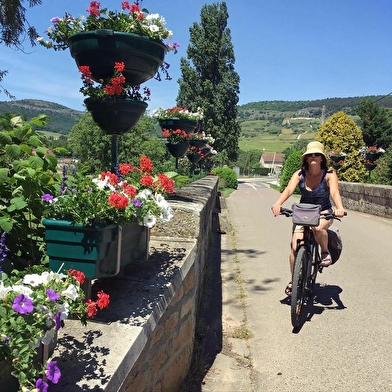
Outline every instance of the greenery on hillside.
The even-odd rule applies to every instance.
[[[83,112],[74,110],[58,104],[56,103],[40,100],[36,100],[24,99],[25,100],[5,101],[0,101],[0,114],[6,114],[8,113],[16,115],[24,115],[28,119],[44,114],[48,116],[50,120],[40,129],[43,131],[56,134],[67,135],[70,133],[72,128],[82,116]]]

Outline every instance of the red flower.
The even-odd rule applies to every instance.
[[[153,168],[153,165],[151,161],[146,155],[142,155],[140,159],[140,170],[145,173],[151,173]]]
[[[125,66],[124,62],[115,62],[114,68],[119,72],[123,72],[125,68]],[[125,82],[125,77],[124,80]]]
[[[73,277],[82,285],[84,283],[85,279],[85,274],[83,272],[73,269],[69,269],[69,275]]]
[[[108,204],[118,209],[125,208],[127,207],[129,203],[129,199],[124,195],[114,192],[109,196],[108,203]]]
[[[115,185],[117,185],[118,181],[118,177],[116,174],[109,171],[105,171],[107,172],[101,172],[100,177],[99,177],[101,181],[105,180],[106,177],[107,179],[107,180],[110,184]]]
[[[119,172],[123,175],[125,175],[132,171],[134,171],[138,169],[134,167],[130,164],[121,164],[119,167]]]
[[[124,193],[132,198],[135,198],[137,194],[137,190],[134,186],[125,184],[124,188]]]
[[[90,67],[88,66],[79,66],[79,70],[82,74],[88,78],[91,78],[92,76],[92,72],[91,74]]]
[[[158,182],[159,186],[163,188],[166,193],[173,193],[175,183],[173,179],[171,179],[165,175],[163,174],[158,174]]]
[[[110,302],[110,296],[101,290],[97,294],[98,299],[96,303],[99,308],[101,310],[107,307],[109,307],[108,306]]]
[[[100,9],[99,11],[100,5],[101,4],[97,1],[93,1],[90,3],[90,7],[86,10],[92,16],[98,17],[100,14]]]
[[[90,318],[96,317],[97,311],[96,303],[90,299],[89,299],[87,303],[86,302],[87,308],[87,316]]]
[[[170,130],[168,129],[163,129],[162,134],[163,137],[168,138],[170,135]]]
[[[125,1],[121,3],[122,10],[129,9],[130,9],[130,5],[128,1]]]
[[[152,177],[147,175],[143,175],[140,180],[140,184],[147,187],[151,187],[153,185],[154,181]]]

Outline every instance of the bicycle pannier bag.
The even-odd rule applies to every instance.
[[[318,226],[320,218],[321,207],[320,205],[304,203],[294,203],[292,206],[293,213],[292,218],[293,223],[297,225]]]
[[[329,229],[327,230],[328,236],[328,248],[331,255],[332,263],[333,264],[338,260],[341,254],[342,250],[342,240],[340,234],[338,230],[333,230]]]

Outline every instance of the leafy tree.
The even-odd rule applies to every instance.
[[[291,178],[294,173],[301,168],[302,162],[302,151],[294,149],[292,149],[290,153],[287,155],[282,168],[282,174],[280,180],[280,193],[284,190]],[[299,194],[299,188],[294,192]]]
[[[260,168],[260,163],[261,151],[259,150],[250,150],[246,151],[240,150],[239,153],[238,159],[236,163],[239,167],[242,173],[247,174],[249,174],[250,170],[253,169]]]
[[[69,141],[69,146],[74,156],[78,158],[78,168],[89,173],[96,173],[111,169],[112,151],[112,140],[111,136],[104,133],[94,122],[90,114],[86,113],[81,119],[73,128],[70,134]],[[145,154],[153,161],[155,171],[163,172],[172,171],[175,165],[174,160],[168,153],[162,140],[152,135],[155,131],[155,126],[151,119],[144,115],[137,125],[130,131],[119,137],[119,145],[118,158],[119,162],[126,162],[138,166],[141,155]]]
[[[198,107],[202,108],[204,115],[202,122],[202,127],[205,132],[211,134],[215,139],[214,148],[222,153],[221,157],[226,163],[230,160],[235,161],[238,155],[238,140],[240,133],[240,127],[237,117],[237,108],[239,89],[239,76],[234,70],[234,52],[230,32],[227,26],[228,12],[226,2],[203,6],[201,12],[201,22],[193,24],[190,30],[190,43],[187,49],[187,59],[181,57],[181,68],[182,76],[179,80],[179,93],[177,99],[177,104],[195,111]]]
[[[377,165],[375,169],[371,173],[370,180],[374,183],[386,185],[392,185],[392,145],[387,149],[385,154],[377,160]]]
[[[26,8],[23,6],[24,0],[4,0],[1,2],[0,13],[0,43],[10,47],[15,47],[18,49],[22,49],[21,45],[22,45],[26,32],[32,46],[35,46],[35,40],[38,35],[36,30],[34,27],[30,26],[25,16]],[[43,4],[41,0],[29,0],[28,2],[30,7]]]
[[[362,130],[364,142],[368,146],[374,146],[381,147],[385,149],[392,144],[392,122],[388,115],[388,111],[377,103],[369,99],[363,99],[356,109],[356,113],[360,116],[361,121],[360,125]]]
[[[337,174],[340,180],[350,182],[363,182],[367,175],[367,171],[364,166],[363,160],[358,151],[363,147],[364,143],[361,130],[356,124],[346,113],[339,111],[326,120],[324,124],[319,127],[317,135],[317,140],[324,144],[326,152],[333,151],[340,151],[346,153],[347,155],[341,167],[338,171]]]

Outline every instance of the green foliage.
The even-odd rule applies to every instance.
[[[260,165],[261,151],[259,150],[250,150],[246,151],[240,150],[238,159],[236,163],[239,168],[240,168],[240,172],[244,174],[244,175],[248,175],[255,171],[255,169],[260,169]],[[268,174],[268,169],[267,172]]]
[[[238,188],[238,184],[237,175],[235,171],[230,168],[227,167],[223,168],[219,167],[221,168],[214,168],[211,172],[211,173],[216,175],[225,182],[225,187],[233,189],[237,189]]]
[[[41,224],[43,209],[40,198],[42,194],[52,191],[56,180],[56,171],[57,159],[45,146],[35,131],[35,127],[40,127],[46,123],[47,117],[43,115],[27,121],[23,117],[8,115],[0,117],[0,177],[2,185],[0,189],[0,230],[6,232],[6,244],[8,251],[8,263],[17,268],[22,268],[30,264],[38,264],[43,256],[42,247],[43,228]]]
[[[338,112],[333,115],[318,129],[317,140],[324,144],[326,153],[330,151],[340,151],[347,154],[345,159],[341,167],[337,172],[339,180],[350,182],[364,182],[367,177],[367,171],[364,166],[363,160],[359,153],[364,144],[362,136],[362,132],[356,124],[348,115],[343,112]]]
[[[392,185],[392,145],[386,151],[386,153],[376,161],[377,165],[375,169],[371,173],[370,178],[370,182],[373,183],[387,185]]]
[[[294,149],[293,148],[289,154],[286,157],[283,164],[282,173],[280,180],[280,193],[284,190],[291,178],[295,171],[300,170],[302,163],[302,151]],[[295,193],[299,193],[299,190],[296,190]]]
[[[361,120],[360,126],[361,126],[364,141],[367,146],[374,146],[381,147],[385,149],[392,144],[392,122],[388,115],[387,110],[375,102],[370,99],[363,99],[356,109],[357,114],[360,116]]]
[[[225,159],[225,163],[231,160],[236,160],[238,153],[238,140],[240,132],[240,128],[237,118],[237,107],[239,91],[239,76],[234,70],[234,52],[229,29],[227,27],[228,12],[226,2],[203,6],[201,12],[201,22],[193,24],[190,30],[190,43],[187,50],[187,59],[181,57],[181,78],[179,82],[180,87],[177,99],[177,104],[182,107],[186,107],[192,111],[196,111],[200,107],[204,114],[201,128],[215,139],[214,147],[217,151],[222,153],[221,158]]]

